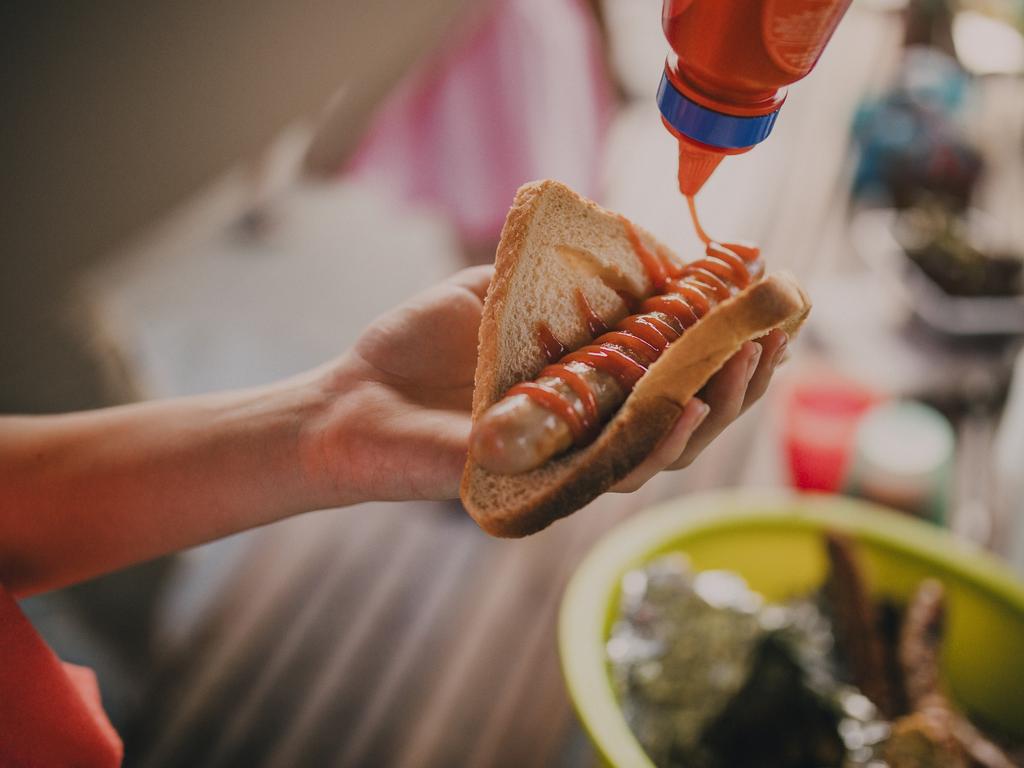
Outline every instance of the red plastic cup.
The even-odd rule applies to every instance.
[[[794,384],[789,394],[785,415],[783,442],[792,484],[799,489],[836,492],[842,489],[852,456],[857,425],[867,410],[882,399],[878,393],[860,383],[831,372],[810,372]]]

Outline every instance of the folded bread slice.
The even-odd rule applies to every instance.
[[[581,290],[597,314],[611,326],[629,313],[617,290],[648,297],[655,290],[630,241],[627,221],[587,200],[559,182],[547,180],[528,184],[519,189],[504,225],[482,317],[473,403],[473,423],[515,383],[533,379],[548,362],[537,335],[541,323],[572,350],[591,342],[591,335],[575,294]],[[810,301],[792,277],[779,273],[762,279],[713,309],[671,344],[642,378],[593,443],[555,458],[538,468],[518,475],[498,475],[485,470],[468,457],[460,493],[467,511],[486,532],[500,537],[519,537],[534,533],[587,504],[631,472],[670,430],[685,405],[744,343],[779,327],[793,335],[810,311]],[[667,258],[679,260],[649,234],[633,226],[646,248]]]

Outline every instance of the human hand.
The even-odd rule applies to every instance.
[[[467,452],[479,329],[484,299],[494,269],[490,265],[463,270],[380,317],[365,330],[351,351],[323,373],[322,386],[328,404],[309,432],[314,483],[325,484],[331,497],[325,506],[372,500],[445,499],[456,498]]]
[[[697,397],[692,398],[671,431],[638,467],[611,489],[620,492],[631,492],[637,490],[656,474],[664,470],[677,470],[689,466],[704,448],[741,414],[763,395],[777,366],[785,356],[789,336],[777,328],[757,341],[746,342],[708,382]]]
[[[475,267],[461,272],[383,316],[365,331],[351,352],[320,374],[326,404],[308,432],[308,466],[325,491],[324,507],[371,500],[444,499],[457,497],[471,428],[470,414],[480,318],[492,267]],[[635,491],[660,470],[684,468],[732,421],[763,394],[786,345],[786,334],[778,330],[758,341],[745,344],[686,407],[672,431],[631,474],[612,489],[623,492]]]

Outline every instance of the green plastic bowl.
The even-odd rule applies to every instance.
[[[943,530],[877,506],[840,497],[771,491],[720,492],[677,500],[638,515],[606,535],[577,569],[566,591],[560,613],[559,642],[562,666],[569,693],[584,728],[607,765],[653,767],[623,718],[609,679],[604,646],[618,608],[619,582],[625,572],[669,551],[685,551],[696,569],[729,569],[741,574],[753,588],[772,600],[808,593],[820,585],[827,569],[821,535],[826,528],[846,532],[857,542],[874,594],[906,599],[926,576],[942,579],[949,594],[943,661],[944,682],[955,700],[972,715],[1016,738],[1024,738],[1024,586],[998,561],[975,546],[956,539]]]

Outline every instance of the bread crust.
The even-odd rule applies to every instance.
[[[519,537],[534,533],[579,509],[628,475],[670,431],[686,404],[744,343],[780,327],[793,335],[810,312],[810,301],[792,276],[782,273],[764,278],[713,309],[668,348],[650,368],[592,444],[553,459],[537,469],[517,475],[497,475],[484,470],[469,456],[463,475],[460,495],[468,512],[484,531],[499,537]],[[515,284],[517,267],[526,259],[547,259],[549,251],[535,252],[552,227],[543,210],[553,199],[558,216],[579,216],[585,224],[611,223],[625,231],[620,218],[555,181],[541,181],[520,188],[505,223],[496,257],[495,274],[486,298],[481,328],[473,404],[474,423],[515,382],[534,377],[547,361],[534,351],[523,361],[508,362],[521,351],[508,348],[509,327],[517,289],[526,298],[534,287]],[[618,254],[618,265],[646,296],[653,291],[634,254],[629,265]],[[647,233],[636,228],[648,247],[668,250]],[[541,317],[560,310],[556,303],[538,310]],[[582,345],[589,340],[576,338]]]

